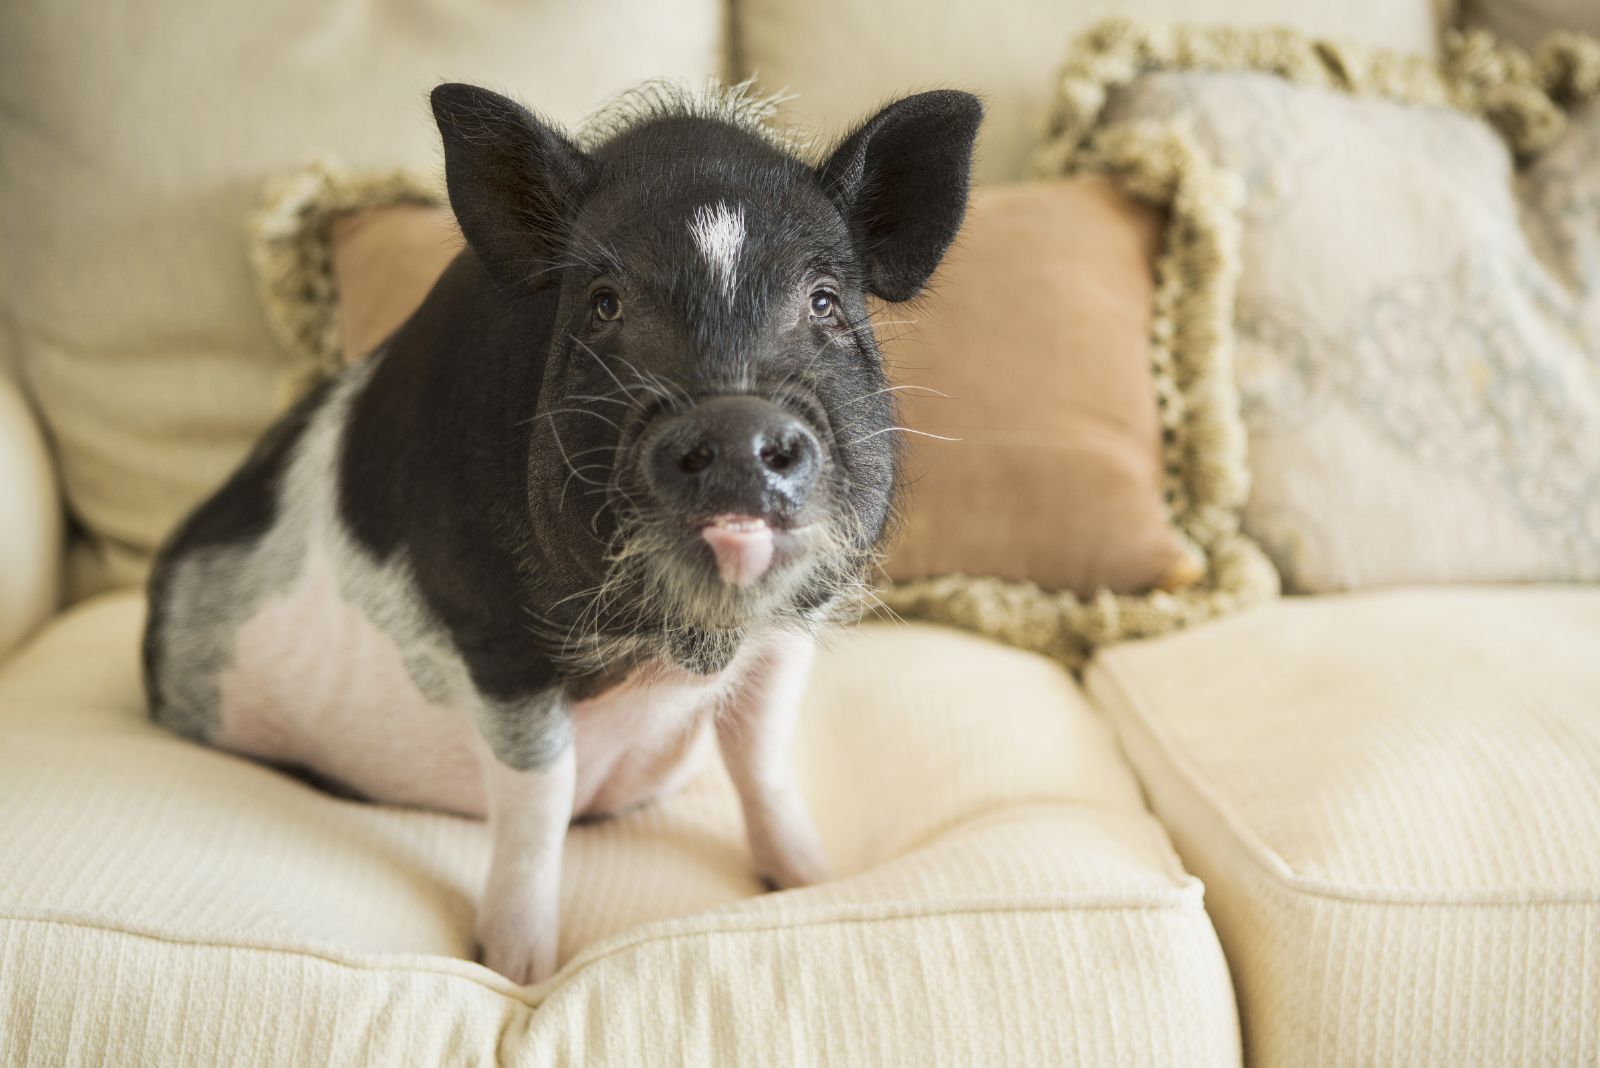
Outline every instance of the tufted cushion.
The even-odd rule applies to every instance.
[[[937,627],[866,627],[838,634],[818,664],[794,758],[839,880],[800,891],[762,895],[752,873],[732,786],[714,763],[683,794],[608,822],[573,829],[567,843],[561,973],[538,988],[520,989],[471,961],[473,907],[487,857],[486,829],[477,821],[335,799],[277,771],[181,741],[146,721],[136,673],[141,600],[112,594],[62,617],[0,675],[0,1032],[25,1062],[72,1062],[75,1049],[104,1049],[115,1062],[202,1062],[224,1047],[238,1063],[393,1063],[646,1064],[844,1063],[858,1058],[1056,1064],[1232,1064],[1239,1058],[1231,985],[1195,881],[1184,874],[1108,734],[1066,673],[1042,658]]]
[[[1185,863],[1201,875],[1237,983],[1248,1059],[1257,1064],[1588,1064],[1600,1059],[1600,655],[1600,588],[1435,589],[1289,599],[1185,634],[1103,650],[1087,673],[1090,693],[1110,714],[1156,812],[1171,830]]]

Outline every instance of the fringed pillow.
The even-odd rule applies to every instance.
[[[1224,212],[1178,227],[1163,224],[1162,210],[1176,191],[1181,167],[1167,183],[1134,182],[1131,200],[1103,175],[978,191],[967,226],[924,301],[881,309],[875,318],[892,376],[905,401],[910,488],[899,540],[885,562],[890,582],[876,594],[893,613],[961,625],[1077,664],[1101,641],[1155,633],[1263,599],[1277,589],[1272,570],[1236,528],[1243,495],[1242,432],[1227,388],[1226,351],[1212,342],[1231,305],[1231,235]],[[360,179],[322,163],[275,184],[256,222],[255,259],[271,317],[283,338],[325,374],[366,355],[408,316],[461,245],[436,184],[400,174]],[[1112,152],[1104,166],[1114,172],[1128,161]]]
[[[1111,147],[1159,130],[1239,180],[1237,294],[1209,341],[1233,352],[1238,401],[1249,436],[1250,493],[1243,512],[1244,530],[1265,546],[1291,590],[1313,593],[1404,582],[1600,581],[1600,101],[1600,43],[1567,34],[1530,55],[1498,46],[1482,34],[1451,41],[1443,62],[1345,48],[1280,31],[1150,30],[1114,21],[1076,44],[1061,76],[1052,140],[1040,158],[1050,173],[1095,167]],[[1221,202],[1180,178],[1171,225],[1181,227],[1197,206],[1215,214]],[[1143,163],[1136,176],[1167,178],[1173,165],[1165,156]]]

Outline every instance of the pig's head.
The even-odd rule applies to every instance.
[[[450,199],[470,248],[500,291],[545,301],[554,317],[543,373],[528,440],[529,517],[541,557],[569,578],[549,614],[570,637],[600,638],[627,630],[686,635],[676,659],[710,668],[752,627],[821,617],[861,584],[886,534],[894,507],[899,429],[894,400],[868,319],[868,296],[896,303],[917,296],[948,248],[963,218],[980,104],[966,92],[929,92],[895,101],[864,122],[820,161],[804,161],[762,130],[740,99],[650,94],[578,142],[510,100],[480,88],[451,83],[435,89],[431,102],[443,136]]]

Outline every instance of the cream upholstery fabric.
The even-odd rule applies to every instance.
[[[908,0],[862,3],[851,0],[738,0],[734,13],[735,57],[743,73],[757,75],[766,87],[787,87],[799,94],[791,109],[793,115],[831,130],[865,117],[865,112],[890,97],[913,89],[947,85],[982,93],[988,107],[975,172],[981,182],[1020,178],[1028,154],[1042,134],[1052,80],[1071,36],[1105,17],[1117,14],[1141,20],[1248,25],[1285,25],[1313,34],[1424,54],[1435,52],[1453,0],[1349,0],[1336,4],[1290,4],[1276,0],[1078,0],[1005,0],[999,3]]]
[[[245,253],[245,224],[265,178],[325,153],[361,168],[434,167],[438,149],[425,94],[437,81],[455,78],[493,84],[564,122],[576,121],[621,88],[651,76],[701,79],[723,72],[723,8],[719,0],[616,0],[601,10],[552,0],[505,4],[462,4],[440,0],[376,4],[361,0],[284,0],[267,4],[216,4],[185,0],[106,5],[92,0],[0,5],[0,319],[14,321],[0,346],[16,346],[58,450],[66,498],[90,536],[73,563],[77,593],[138,581],[150,551],[175,520],[224,477],[284,402],[296,369],[268,332]]]
[[[1290,600],[1174,637],[1116,647],[1100,654],[1087,676],[1091,695],[1109,711],[1150,798],[1189,867],[1201,876],[1237,984],[1247,1056],[1256,1064],[1590,1065],[1600,1060],[1600,588],[1433,589]]]
[[[58,599],[62,530],[55,471],[32,412],[14,379],[0,368],[0,660],[27,633],[54,612]]]
[[[179,741],[146,722],[135,668],[140,600],[111,594],[67,614],[0,673],[0,994],[0,1061],[71,1063],[101,1049],[112,1063],[203,1063],[225,1048],[232,1064],[509,1062],[519,1064],[1237,1064],[1237,1026],[1229,978],[1195,880],[1184,874],[1103,725],[1065,673],[1042,658],[934,627],[867,627],[841,634],[820,664],[795,757],[840,881],[798,892],[760,895],[750,872],[732,788],[714,763],[682,796],[614,821],[575,829],[568,842],[562,972],[547,984],[523,991],[469,961],[473,904],[488,845],[478,822],[334,799],[278,772]]]

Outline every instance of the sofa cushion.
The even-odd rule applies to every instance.
[[[1413,590],[1288,600],[1189,633],[1103,651],[1087,673],[1090,693],[1110,714],[1155,810],[1170,829],[1184,862],[1201,876],[1238,986],[1247,1054],[1257,1063],[1577,1064],[1600,1059],[1600,588],[1527,587]]]
[[[834,128],[895,93],[936,85],[971,89],[982,94],[988,107],[974,174],[983,182],[1017,178],[1044,122],[1050,81],[1070,36],[1111,13],[1159,23],[1180,19],[1199,19],[1223,25],[1288,25],[1308,33],[1331,35],[1423,55],[1434,52],[1456,5],[1454,0],[1348,0],[1339,4],[1288,4],[1280,0],[1210,0],[1202,5],[1185,0],[1003,0],[997,3],[945,2],[931,5],[922,0],[882,0],[873,4],[842,0],[739,0],[734,9],[734,53],[744,74],[758,75],[764,85],[788,87],[798,95],[790,110],[807,120]]]
[[[247,1063],[508,1061],[515,1063],[832,1063],[876,1049],[909,1064],[945,1059],[1031,1063],[1237,1063],[1237,1032],[1230,983],[1195,880],[1184,874],[1105,728],[1065,672],[1041,658],[938,627],[864,627],[839,634],[821,658],[794,755],[839,880],[799,891],[761,895],[751,870],[732,787],[714,762],[681,796],[571,833],[564,872],[562,972],[541,986],[520,989],[471,961],[473,908],[489,845],[480,822],[334,798],[280,772],[178,740],[146,721],[136,673],[141,601],[114,594],[87,603],[40,635],[0,676],[0,1024],[26,1062],[73,1061],[76,1051],[111,1050],[115,1061],[177,1063],[223,1047]]]
[[[555,119],[573,123],[624,87],[653,76],[701,80],[722,73],[724,9],[718,0],[659,3],[619,0],[604,11],[547,1],[512,4],[311,0],[221,6],[186,0],[108,6],[91,0],[63,0],[49,4],[0,4],[0,273],[0,348],[14,347],[29,378],[55,444],[67,502],[86,535],[73,558],[72,589],[78,594],[139,581],[151,551],[176,520],[225,477],[288,398],[296,360],[275,344],[260,311],[246,254],[244,220],[265,177],[324,152],[370,168],[434,167],[440,153],[425,94],[442,79],[477,81],[516,94]]]

